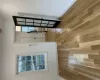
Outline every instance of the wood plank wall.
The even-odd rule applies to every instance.
[[[62,21],[58,27],[59,27],[56,31],[55,41],[57,42],[58,46],[58,50],[59,68],[59,72],[60,76],[64,77],[67,80],[100,80],[100,0],[77,0],[73,6],[60,18]]]

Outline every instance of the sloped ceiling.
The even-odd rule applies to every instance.
[[[60,17],[70,8],[68,7],[72,7],[70,6],[77,0],[6,0],[2,1],[2,4],[0,5],[2,10],[4,11],[16,13],[20,12],[25,13],[38,14],[51,16]]]

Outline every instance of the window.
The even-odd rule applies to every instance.
[[[22,26],[22,32],[26,32],[35,31],[35,28],[34,27],[30,27]]]
[[[18,63],[18,73],[22,72],[31,71],[42,70],[46,70],[46,63],[47,65],[46,60],[46,56],[47,58],[46,54],[40,54],[42,55],[37,55],[23,56],[19,56],[17,57]]]
[[[21,30],[21,26],[16,26],[16,31],[20,32]]]
[[[47,31],[47,28],[41,28],[35,27],[23,26],[16,26],[16,31],[19,32],[25,32],[38,31]]]

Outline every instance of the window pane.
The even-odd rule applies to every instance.
[[[18,61],[25,60],[25,56],[19,56],[18,59]]]
[[[26,22],[32,22],[33,24],[33,19],[26,19]]]
[[[53,27],[55,25],[48,25],[48,27]]]
[[[34,67],[36,68],[34,69],[39,70],[39,66],[38,65]]]
[[[28,32],[28,27],[26,27],[22,26],[22,32]]]
[[[26,56],[26,60],[31,60],[31,56]]]
[[[50,21],[49,24],[55,24],[57,22]]]
[[[48,24],[49,21],[42,21],[42,23],[44,23]]]
[[[18,72],[22,72],[26,71],[26,67],[24,66],[22,67],[18,67]]]
[[[32,70],[36,70],[35,65],[30,66],[32,67]]]
[[[41,23],[41,20],[34,20],[35,23]]]
[[[36,29],[33,27],[29,27],[29,31],[34,31]]]
[[[41,26],[47,26],[47,24],[41,24]]]
[[[45,64],[44,60],[40,60],[40,65],[44,65]]]
[[[17,22],[17,24],[21,25],[25,25],[25,22]]]
[[[34,26],[33,25],[33,23],[26,23],[26,25]]]
[[[38,55],[36,61],[36,65],[39,65],[40,61],[40,55]]]
[[[26,61],[26,65],[29,65],[27,66],[32,65],[32,61]]]
[[[36,61],[33,61],[33,64],[36,65]]]
[[[36,60],[36,56],[33,56],[33,60]]]
[[[45,66],[43,65],[39,65],[39,69],[45,69]]]
[[[26,66],[26,71],[31,71],[32,69],[32,67],[30,66]]]
[[[40,26],[40,24],[36,23],[34,23],[34,26]]]
[[[25,66],[26,64],[26,62],[24,61],[19,61],[18,64],[18,66],[22,67],[20,66]]]
[[[18,72],[32,71],[36,70],[40,70],[45,69],[45,55],[36,55],[32,56],[18,56]]]
[[[41,59],[41,55],[37,55],[37,60],[40,60]]]
[[[20,31],[19,32],[21,31],[21,26],[16,26],[16,31]]]
[[[36,71],[37,70],[45,69],[45,66],[43,65],[37,65],[36,67]]]
[[[17,21],[20,21],[25,22],[25,19],[21,18],[17,18]]]
[[[41,60],[44,60],[44,55],[41,55]]]

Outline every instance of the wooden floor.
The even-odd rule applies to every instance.
[[[57,27],[60,27],[53,30],[49,30],[52,31],[52,36],[49,37],[50,41],[55,41],[57,42],[58,50],[59,69],[59,74],[67,80],[100,80],[100,0],[76,0],[75,4],[60,18],[61,20],[61,22],[59,26]]]
[[[60,74],[60,76],[61,76],[68,80],[93,80],[83,75],[81,75],[77,73],[66,70],[62,70],[62,72],[58,74]]]

